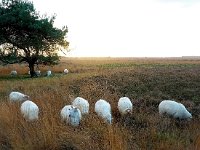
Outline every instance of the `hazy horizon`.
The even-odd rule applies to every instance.
[[[37,10],[42,14],[46,13],[50,16],[54,14],[58,14],[55,21],[55,26],[60,27],[67,25],[69,29],[68,38],[70,45],[71,52],[67,53],[68,56],[81,57],[140,57],[170,57],[193,56],[200,56],[200,23],[199,19],[200,13],[200,2],[196,0],[185,1],[187,0],[142,0],[138,1],[124,0],[108,0],[110,1],[103,0],[99,1],[85,0],[86,1],[76,0],[71,1],[67,0],[48,1],[32,0]]]

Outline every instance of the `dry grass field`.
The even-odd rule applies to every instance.
[[[166,59],[162,58],[153,59],[147,58],[86,58],[63,58],[59,65],[51,67],[40,66],[43,76],[36,78],[29,78],[27,65],[23,64],[19,65],[0,66],[0,150],[6,150],[10,149],[19,150],[117,150],[200,150],[200,59],[193,60],[177,58]],[[83,97],[89,101],[90,105],[90,114],[82,119],[79,127],[71,127],[61,122],[60,115],[60,111],[62,107],[68,104],[77,96]],[[30,96],[30,99],[40,107],[39,120],[35,122],[27,122],[22,116],[20,112],[20,103],[9,103],[8,96],[11,91],[19,91]],[[183,103],[193,116],[192,121],[181,121],[166,117],[159,116],[158,111],[158,104],[165,99],[172,99]],[[104,99],[110,102],[112,109],[113,121],[112,125],[108,125],[101,120],[94,112],[94,103],[100,99]],[[126,96],[130,98],[134,106],[132,115],[121,117],[117,109],[117,102],[121,96]],[[53,73],[53,77],[45,77],[45,71],[50,68]],[[16,69],[19,74],[15,77],[11,77],[9,74],[12,69]],[[65,67],[69,70],[69,74],[65,75],[62,72]]]

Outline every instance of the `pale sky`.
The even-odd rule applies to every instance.
[[[190,55],[188,56],[200,56],[200,0],[32,0],[37,10],[42,14],[47,13],[47,15],[57,14],[55,22],[55,26],[60,28],[65,25],[67,25],[69,30],[68,37],[70,43],[70,49],[73,49],[66,55],[71,56],[100,56],[127,57],[125,56],[134,57],[173,57]]]

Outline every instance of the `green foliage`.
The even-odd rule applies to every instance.
[[[46,64],[57,64],[59,59],[56,53],[63,48],[67,50],[69,43],[66,39],[66,35],[68,31],[67,27],[65,25],[61,30],[53,26],[54,21],[56,16],[49,17],[45,16],[41,16],[36,11],[32,2],[20,0],[3,0],[0,6],[0,44],[2,47],[0,53],[0,58],[1,62],[8,63],[18,63],[24,61],[28,63],[29,67],[33,67],[35,63],[40,62],[44,64],[46,59]]]
[[[18,57],[17,49],[10,49],[10,48],[9,44],[6,44],[7,47],[4,47],[4,49],[2,48],[0,48],[0,52],[3,57],[1,57],[0,62],[3,63],[4,61],[4,64],[8,64],[6,63],[12,64],[18,62],[20,59],[19,55]],[[9,49],[9,54],[8,52]]]
[[[50,65],[57,65],[59,63],[59,59],[60,57],[56,54],[58,53],[54,53],[51,55],[49,55],[45,57],[46,56],[40,55],[38,58],[38,62],[39,64]]]

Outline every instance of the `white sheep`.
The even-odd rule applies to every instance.
[[[52,73],[50,69],[49,71],[48,69],[47,74],[48,77],[52,75]]]
[[[9,100],[14,102],[17,101],[24,101],[29,99],[29,96],[19,92],[14,92],[16,91],[12,92],[9,94]]]
[[[161,115],[166,114],[173,117],[173,118],[180,119],[185,119],[189,120],[192,119],[192,116],[187,110],[183,104],[170,100],[163,100],[159,105],[159,114]]]
[[[78,126],[80,124],[81,118],[82,117],[81,114],[80,110],[77,108],[71,105],[68,105],[64,106],[61,110],[60,114],[61,116],[61,120],[67,123],[68,124],[72,125],[73,126]]]
[[[16,76],[17,75],[17,71],[16,70],[12,70],[10,74],[12,76]]]
[[[72,109],[70,115],[70,124],[73,126],[78,126],[80,124],[81,118],[81,113],[79,109],[75,107],[75,108]]]
[[[70,122],[70,113],[73,108],[73,106],[71,105],[68,105],[64,106],[61,110],[60,114],[61,116],[61,120],[67,122],[67,123]]]
[[[36,70],[35,72],[36,76],[41,76],[41,71],[40,70]],[[28,71],[29,76],[30,75],[30,71]]]
[[[127,114],[132,113],[132,109],[133,107],[132,103],[128,97],[121,97],[118,102],[118,109],[121,115],[123,115]]]
[[[38,120],[39,109],[37,105],[33,102],[29,100],[26,101],[21,104],[21,112],[23,116],[26,120],[31,121]]]
[[[64,71],[64,74],[68,74],[69,73],[68,69],[64,69],[63,73]]]
[[[107,123],[111,124],[112,121],[111,108],[110,104],[106,101],[102,99],[98,100],[95,104],[95,111],[99,117],[103,118]]]
[[[89,112],[89,102],[83,98],[81,97],[77,97],[77,99],[76,97],[72,103],[72,105],[76,107],[80,110],[82,115],[88,114]]]
[[[41,71],[40,70],[36,70],[35,72],[36,76],[39,76],[37,77],[41,76]]]

